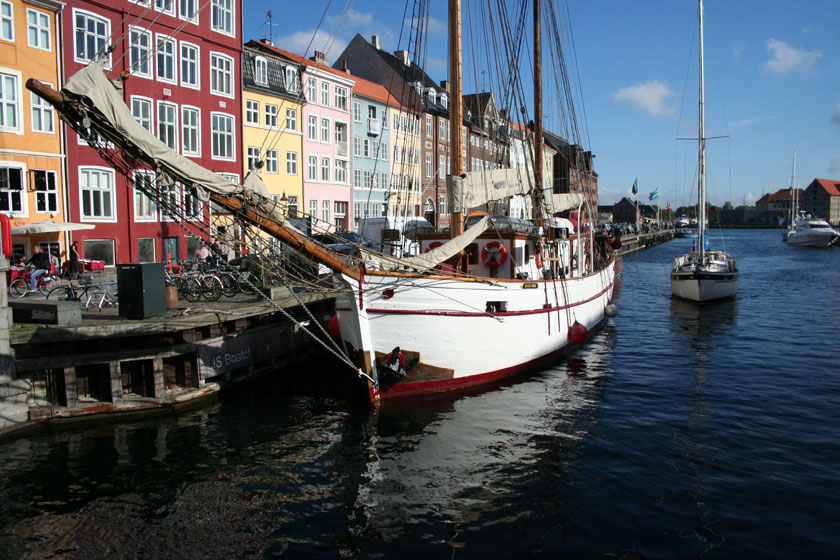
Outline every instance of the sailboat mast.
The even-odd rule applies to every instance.
[[[798,202],[796,199],[797,195],[796,184],[796,153],[794,150],[793,159],[793,165],[791,186],[790,205],[789,222],[788,227],[794,226],[797,213]]]
[[[703,2],[699,0],[699,171],[698,194],[698,246],[699,262],[704,263],[705,241],[706,187],[705,150],[705,131],[704,116],[705,111],[704,92],[704,53],[703,38],[704,34],[703,21]]]
[[[461,19],[461,0],[449,0],[449,16],[450,94],[451,99],[450,110],[450,160],[453,175],[460,175],[464,172],[462,156],[463,142],[461,131],[463,110],[462,79],[462,61],[461,42],[462,38]],[[455,208],[453,204],[450,213],[450,237],[455,237],[464,231],[463,208]]]
[[[535,201],[539,201],[544,196],[543,189],[543,135],[542,80],[541,33],[541,0],[534,0],[533,16],[534,34],[534,151],[534,161]],[[533,217],[538,223],[542,223],[542,213],[536,214],[538,208],[535,204],[534,210],[535,214]]]

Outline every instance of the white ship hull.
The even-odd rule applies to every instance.
[[[790,245],[803,247],[824,248],[829,248],[837,237],[833,230],[823,231],[805,231],[799,230],[785,234],[784,240]]]
[[[336,308],[342,339],[347,349],[374,366],[372,397],[380,398],[433,393],[488,383],[545,363],[573,345],[568,329],[577,321],[590,331],[601,324],[614,289],[615,258],[600,272],[573,279],[548,281],[461,279],[449,276],[431,276],[371,273],[364,276],[361,296],[355,280],[344,276],[343,281],[352,288],[353,297],[344,294],[336,299]],[[390,352],[398,346],[408,359],[418,360],[403,379],[390,386],[377,369],[378,360]]]

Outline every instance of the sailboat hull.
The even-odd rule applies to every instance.
[[[448,391],[489,383],[547,363],[575,345],[569,334],[569,328],[577,321],[590,332],[605,320],[605,309],[613,295],[615,263],[614,257],[605,269],[579,278],[549,281],[467,279],[448,276],[428,276],[372,273],[365,275],[360,294],[358,282],[348,277],[342,279],[353,290],[336,298],[336,308],[342,339],[347,349],[372,367],[375,384],[371,393],[373,398],[383,399]],[[398,346],[408,362],[404,376],[396,379],[383,366],[383,361]]]
[[[736,297],[738,284],[738,275],[727,273],[702,273],[695,274],[691,273],[685,274],[672,274],[671,279],[672,295],[678,298],[698,302],[706,302]]]

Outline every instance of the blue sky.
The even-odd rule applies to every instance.
[[[797,185],[804,188],[814,177],[840,179],[840,0],[705,0],[706,135],[727,137],[707,142],[708,198],[713,203],[751,204],[764,193],[790,187],[793,151],[797,150]],[[661,203],[677,206],[695,203],[697,143],[676,138],[697,136],[697,3],[692,0],[560,0],[560,10],[569,13],[583,104],[576,107],[579,117],[584,114],[589,147],[595,155],[602,205],[630,195],[631,184],[637,176],[642,198],[659,185]],[[327,51],[327,59],[334,60],[357,32],[367,38],[378,33],[383,49],[406,48],[406,31],[399,43],[405,7],[403,3],[365,0],[347,3],[310,0],[290,11],[266,0],[244,0],[244,40],[268,37],[266,10],[273,9],[272,38],[277,46],[309,57],[314,49]],[[438,81],[446,78],[446,0],[432,1],[426,71]],[[465,91],[469,93],[488,78],[465,67]],[[556,111],[546,110],[548,130],[558,130]]]

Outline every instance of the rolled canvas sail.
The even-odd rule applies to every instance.
[[[468,209],[478,207],[488,202],[502,200],[518,195],[528,195],[530,187],[522,178],[522,170],[507,168],[468,173],[464,177],[454,176],[447,178],[451,204],[453,208]]]

